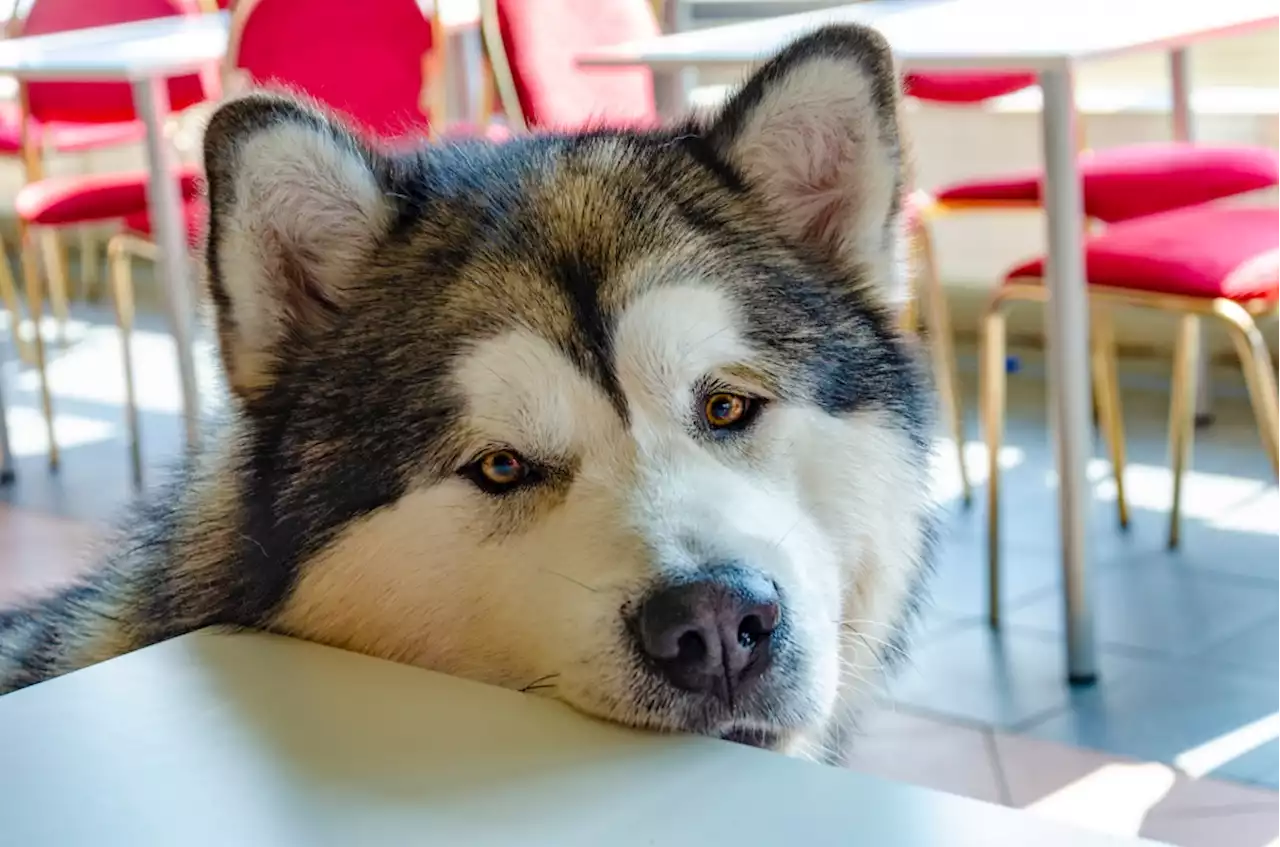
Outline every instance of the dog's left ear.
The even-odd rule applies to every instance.
[[[210,210],[206,259],[209,290],[216,312],[222,358],[232,391],[244,398],[256,397],[274,380],[279,362],[287,358],[290,346],[304,345],[332,324],[356,296],[373,249],[385,235],[395,214],[387,183],[387,161],[321,108],[302,98],[259,92],[230,100],[214,113],[205,132],[204,148]]]
[[[752,189],[761,192],[785,234],[854,269],[871,269],[879,286],[895,285],[898,242],[898,220],[905,176],[898,118],[898,82],[888,44],[876,31],[859,26],[833,26],[796,41],[757,71],[711,122],[704,135],[715,151],[738,170]]]

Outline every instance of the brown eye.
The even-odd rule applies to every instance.
[[[750,398],[725,392],[717,392],[706,399],[704,407],[704,416],[708,425],[714,429],[724,429],[745,423],[749,418],[753,410],[754,401]]]
[[[470,480],[483,491],[493,494],[502,494],[517,488],[525,484],[537,481],[538,475],[535,468],[517,452],[509,449],[500,449],[487,452],[459,470],[459,474]]]
[[[480,459],[480,470],[487,480],[496,485],[507,486],[517,484],[523,480],[527,472],[526,466],[519,456],[512,451],[502,450],[487,454]]]

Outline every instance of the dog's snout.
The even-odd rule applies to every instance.
[[[635,626],[642,651],[674,686],[688,691],[709,694],[731,703],[740,687],[761,674],[769,664],[772,651],[772,637],[781,620],[782,608],[775,584],[759,572],[738,566],[719,566],[669,583],[652,593],[639,609]]]

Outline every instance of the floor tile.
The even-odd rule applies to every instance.
[[[981,621],[914,647],[909,661],[886,686],[889,698],[903,707],[950,719],[1001,728],[1014,727],[1045,716],[1092,701],[1105,701],[1145,664],[1144,660],[1107,653],[1100,655],[1102,680],[1098,685],[1082,688],[1069,687],[1065,682],[1064,647],[1059,639],[1009,631],[994,633]]]
[[[49,515],[29,509],[16,509],[0,503],[0,587],[0,607],[23,597],[44,592],[71,578],[90,563],[93,544],[101,534],[101,528],[89,524]]]
[[[1280,827],[1275,810],[1253,810],[1203,816],[1155,816],[1144,822],[1140,835],[1180,847],[1274,847]]]
[[[1267,503],[1241,502],[1233,513],[1233,519],[1244,519],[1248,512],[1265,511],[1275,524],[1275,531],[1270,533],[1245,531],[1242,527],[1223,528],[1190,521],[1185,525],[1180,549],[1164,555],[1174,566],[1184,568],[1190,572],[1215,573],[1280,583],[1280,491],[1268,496]],[[1263,521],[1249,521],[1254,528]]]
[[[1274,616],[1265,621],[1215,645],[1195,658],[1197,663],[1206,667],[1226,670],[1236,668],[1270,673],[1274,676],[1280,673],[1280,617]]]
[[[990,802],[1001,802],[1004,798],[993,756],[994,749],[988,732],[933,720],[891,709],[880,709],[864,718],[851,768],[885,778],[923,786]]]
[[[1094,609],[1098,641],[1104,645],[1135,648],[1170,657],[1194,656],[1275,616],[1277,607],[1277,591],[1271,586],[1164,566],[1160,561],[1140,561],[1121,567],[1096,570],[1093,582]],[[1063,621],[1059,596],[1048,596],[1012,611],[1008,619],[1014,627],[1061,633]]]
[[[954,615],[972,617],[986,617],[988,601],[988,559],[985,545],[968,543],[962,538],[947,537],[940,546],[935,573],[930,585],[930,596],[935,604]],[[1060,585],[1060,568],[1053,556],[1039,555],[1008,556],[1002,566],[1000,583],[1002,608],[1008,610]]]
[[[1236,773],[1227,762],[1236,755],[1225,751],[1232,746],[1225,739],[1243,728],[1264,724],[1276,714],[1279,696],[1275,676],[1257,677],[1217,674],[1173,664],[1146,663],[1131,672],[1132,676],[1104,697],[1075,698],[1069,710],[1029,723],[1020,731],[1042,739],[1121,754],[1142,760],[1172,763],[1197,751],[1197,765],[1216,775],[1229,775],[1240,778],[1255,772],[1251,767],[1246,774]],[[1218,741],[1216,748],[1205,746]]]
[[[1111,753],[1072,746],[1021,735],[995,733],[994,740],[999,765],[1008,789],[1009,805],[1020,808],[1030,806],[1109,767],[1147,764]],[[1132,772],[1133,799],[1135,803],[1146,790],[1151,800],[1145,809],[1151,814],[1172,815],[1198,815],[1275,808],[1280,795],[1276,791],[1208,777],[1193,778],[1169,765],[1159,765],[1154,769]],[[1162,787],[1157,793],[1152,787],[1157,785]]]

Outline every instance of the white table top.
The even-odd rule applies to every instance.
[[[227,48],[229,17],[225,11],[203,15],[172,17],[23,38],[0,40],[0,74],[9,74],[29,80],[130,81],[195,72],[222,59]],[[479,0],[420,0],[425,13],[429,13],[437,1],[441,4],[441,21],[447,30],[475,29],[479,18]]]
[[[864,3],[630,42],[579,55],[582,65],[644,65],[667,70],[693,66],[751,65],[772,55],[794,38],[827,23],[866,23],[885,34],[903,67],[975,68],[1044,70],[1062,67],[1066,63],[1107,57],[1144,49],[1171,49],[1232,32],[1277,25],[1278,15],[1276,0],[1210,0],[1206,2],[1173,2],[1169,0],[872,0]]]
[[[586,718],[555,702],[282,637],[202,631],[0,698],[0,831],[6,844],[285,847],[289,845],[591,845],[866,844],[878,847],[1095,847],[1148,844],[1076,831],[1020,812],[710,739],[649,735]]]
[[[78,81],[135,80],[193,72],[218,61],[224,56],[228,35],[228,15],[224,12],[204,15],[173,17],[0,41],[0,74],[10,74],[30,80],[73,80]]]

